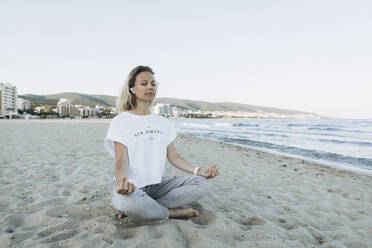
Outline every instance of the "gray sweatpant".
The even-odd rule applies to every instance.
[[[123,195],[116,193],[116,188],[115,181],[111,197],[111,205],[116,211],[123,212],[130,217],[136,219],[152,219],[161,220],[169,218],[168,208],[175,208],[182,207],[193,202],[202,197],[207,195],[210,191],[210,184],[209,180],[201,176],[192,175],[190,176],[182,176],[170,178],[163,176],[161,182],[157,184],[148,185],[141,188],[136,188],[135,191],[129,194]]]

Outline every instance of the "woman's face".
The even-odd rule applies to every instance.
[[[135,95],[139,100],[148,101],[152,101],[154,97],[155,99],[157,88],[157,84],[154,78],[152,73],[146,71],[142,72],[137,75],[135,83],[133,89],[135,91]]]

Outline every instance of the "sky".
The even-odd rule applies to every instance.
[[[122,85],[131,70],[138,65],[150,66],[155,72],[154,78],[159,82],[157,97],[167,97],[216,102],[231,102],[304,111],[337,118],[372,118],[372,1],[332,1],[328,0],[300,1],[218,1],[161,1],[71,1],[38,1],[0,0],[0,82],[8,82],[17,86],[18,94],[38,94],[42,95],[66,92],[74,92],[117,96]]]

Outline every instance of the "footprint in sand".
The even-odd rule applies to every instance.
[[[192,221],[197,224],[202,226],[206,226],[210,224],[211,223],[215,222],[217,217],[216,216],[212,211],[209,211],[207,210],[202,209],[197,211],[199,211],[199,216],[195,217],[192,217]]]
[[[215,222],[217,217],[216,216],[214,212],[207,210],[203,209],[201,205],[197,202],[190,204],[190,207],[197,210],[199,212],[199,216],[193,217],[191,218],[192,222],[201,226],[204,227],[210,224],[211,223]]]
[[[24,216],[20,214],[13,214],[6,216],[2,223],[2,227],[0,230],[2,229],[3,232],[10,234],[11,234],[17,231],[15,230],[22,225],[24,220]]]
[[[264,219],[258,216],[247,217],[247,216],[240,214],[238,215],[232,215],[230,216],[231,220],[238,224],[239,224],[239,228],[244,231],[248,230],[252,228],[252,226],[259,225],[263,225],[267,222]]]
[[[288,222],[287,220],[283,218],[279,218],[278,221],[278,225],[282,228],[287,230],[291,230],[298,227],[299,226]]]
[[[103,205],[94,205],[96,206],[88,205],[72,205],[74,206],[59,205],[47,208],[45,211],[45,215],[47,216],[59,218],[67,218],[76,220],[80,220],[89,219],[93,217],[104,216],[108,215],[112,213],[112,211],[111,207],[107,204]]]
[[[69,229],[77,228],[78,226],[78,222],[66,221],[66,222],[60,225],[49,227],[46,228],[37,234],[40,237],[44,238],[54,234],[58,232],[63,231]]]
[[[40,243],[51,243],[60,241],[69,239],[73,237],[79,233],[78,230],[74,229],[68,229],[61,232],[59,232],[54,235],[50,237],[46,237],[46,238],[40,241]]]
[[[20,214],[11,214],[7,216],[6,216],[4,220],[3,221],[4,226],[8,226],[7,225],[17,228],[20,227],[23,223],[24,219],[24,215]]]

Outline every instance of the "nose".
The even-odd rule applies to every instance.
[[[154,90],[152,91],[156,91],[156,88],[158,87],[151,85],[153,84],[149,84],[148,87],[149,88]]]

